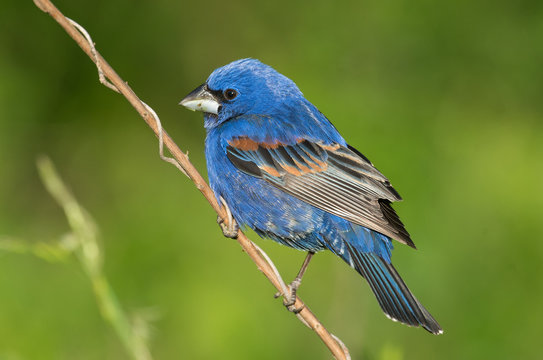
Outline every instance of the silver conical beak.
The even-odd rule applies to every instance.
[[[219,110],[220,104],[213,94],[208,90],[207,84],[203,84],[197,88],[187,95],[179,104],[193,111],[200,111],[217,115]]]

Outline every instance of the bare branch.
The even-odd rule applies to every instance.
[[[227,221],[226,211],[216,200],[212,191],[203,178],[189,160],[187,155],[183,153],[166,132],[162,130],[160,122],[154,111],[141,101],[133,91],[119,76],[95,48],[91,38],[83,28],[64,16],[49,0],[33,0],[37,7],[51,16],[56,22],[60,24],[69,35],[91,59],[97,66],[101,82],[123,95],[136,110],[160,140],[159,146],[161,151],[160,155],[163,160],[173,163],[186,175],[191,179],[212,207],[223,220]],[[315,331],[336,359],[350,359],[349,352],[343,343],[328,331],[297,295],[293,307],[302,309],[297,315],[301,321]],[[267,256],[240,231],[237,240],[243,249],[255,263],[260,271],[265,275],[275,288],[285,295],[285,284],[272,264],[271,260],[267,261]],[[162,153],[162,140],[174,158],[166,158]]]

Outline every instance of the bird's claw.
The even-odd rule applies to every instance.
[[[239,227],[233,218],[232,218],[228,221],[223,220],[219,215],[217,218],[217,222],[219,225],[222,231],[224,236],[228,238],[235,239],[238,237],[238,233]]]
[[[295,279],[292,283],[288,285],[288,294],[282,294],[281,292],[277,292],[274,296],[274,298],[279,298],[277,297],[283,296],[283,303],[287,310],[296,314],[297,314],[303,310],[305,306],[303,303],[299,308],[294,307],[297,297],[296,295],[298,287],[300,286],[301,282],[299,279]]]
[[[217,217],[217,221],[225,237],[233,239],[237,239],[239,227],[234,219],[226,201],[221,196],[220,201],[225,209],[226,211],[226,219],[224,219],[219,216]]]
[[[311,259],[315,252],[309,251],[295,279],[287,286],[287,290],[288,294],[281,292],[276,293],[274,296],[276,298],[283,296],[283,303],[287,309],[289,311],[297,314],[303,310],[305,306],[304,304],[297,308],[294,306],[296,302],[297,298],[296,293],[301,284],[303,276]]]

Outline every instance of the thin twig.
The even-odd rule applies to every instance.
[[[68,19],[48,0],[34,0],[36,6],[53,17],[90,58],[97,65],[100,76],[101,83],[105,83],[107,78],[114,88],[124,96],[137,111],[160,140],[162,139],[166,147],[175,159],[174,164],[189,177],[221,218],[227,220],[225,209],[218,204],[212,191],[203,178],[189,160],[187,155],[183,153],[165,131],[163,131],[158,118],[150,108],[140,100],[130,87],[125,83],[95,48],[90,36],[82,35],[87,31],[81,31],[82,26],[75,26],[72,21]],[[296,315],[307,325],[316,332],[336,359],[350,359],[348,351],[341,341],[336,341],[334,336],[328,331],[297,295],[293,307],[303,309]],[[264,274],[277,290],[281,291],[286,296],[284,283],[271,264],[262,256],[262,253],[240,230],[237,239],[243,249],[255,263],[260,271]],[[161,150],[163,145],[159,145]],[[165,157],[161,153],[161,158]]]
[[[98,58],[97,51],[94,43],[89,33],[81,25],[69,18],[66,18],[72,26],[76,27],[79,32],[84,36],[91,49],[92,58],[96,65],[98,72],[100,83],[118,93],[121,93],[119,89],[107,79],[102,69],[101,61]],[[160,119],[154,110],[143,101],[141,102],[150,113],[158,127],[159,149],[159,157],[164,161],[171,163],[187,176],[188,175],[180,164],[173,158],[165,156],[163,152],[164,143],[163,136],[163,128]]]

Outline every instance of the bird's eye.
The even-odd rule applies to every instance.
[[[236,90],[232,89],[226,89],[224,92],[224,97],[228,100],[232,100],[237,97],[238,94]]]

